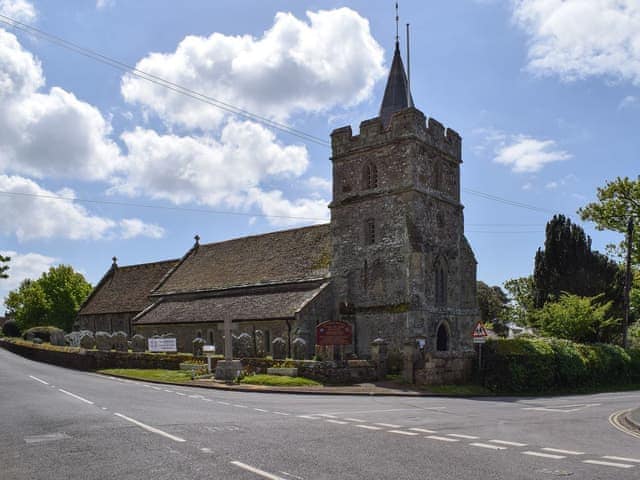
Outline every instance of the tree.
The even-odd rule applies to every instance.
[[[509,280],[504,283],[505,288],[509,294],[511,301],[509,313],[512,321],[521,326],[531,325],[530,313],[534,310],[534,285],[533,276],[521,277]]]
[[[6,272],[10,269],[9,265],[7,265],[10,260],[10,257],[6,256],[4,256],[0,254],[0,279],[4,279],[8,278],[8,274]]]
[[[582,297],[592,297],[604,293],[604,301],[614,301],[614,307],[618,310],[622,309],[621,300],[624,281],[622,272],[618,264],[599,252],[591,250],[591,240],[580,226],[574,224],[563,215],[556,215],[547,223],[544,249],[539,248],[536,254],[533,279],[534,283],[534,304],[536,308],[542,308],[546,302],[557,300],[564,291]]]
[[[80,273],[75,272],[71,266],[61,265],[57,267],[52,267],[37,280],[26,280],[22,282],[17,290],[10,292],[5,301],[9,314],[15,318],[22,330],[36,326],[49,325],[70,331],[80,306],[90,293],[92,288]]]
[[[509,299],[503,290],[498,286],[491,287],[484,282],[478,280],[477,285],[477,296],[482,322],[486,324],[490,323],[495,333],[499,335],[506,335],[507,329],[505,324],[508,320],[508,316],[506,312]]]
[[[565,293],[560,296],[557,302],[548,302],[534,314],[537,326],[541,334],[583,343],[610,342],[618,329],[620,320],[608,317],[612,302],[601,304],[601,299],[582,297]]]
[[[595,222],[597,230],[611,230],[626,234],[629,217],[633,217],[637,226],[640,222],[640,176],[635,180],[617,177],[614,181],[607,181],[605,186],[597,189],[598,202],[593,202],[578,210],[578,214],[585,220]],[[636,227],[632,246],[632,261],[634,265],[640,265],[640,228]],[[623,256],[626,252],[625,239],[618,245],[609,245],[610,249]]]

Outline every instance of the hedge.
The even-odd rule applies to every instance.
[[[571,389],[584,389],[640,383],[640,350],[625,350],[621,347],[605,344],[579,344],[567,340],[549,339],[516,338],[508,339],[489,340],[483,349],[484,367],[482,378],[484,386],[495,392],[534,393],[557,391],[565,391]]]

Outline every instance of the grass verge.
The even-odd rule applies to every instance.
[[[191,376],[190,372],[177,370],[151,369],[106,369],[104,370],[100,370],[99,373],[126,377],[134,379],[154,381],[170,383],[181,383],[191,381]]]
[[[256,385],[273,386],[287,386],[291,387],[304,386],[321,386],[321,384],[313,380],[301,377],[278,376],[274,375],[258,374],[244,377],[240,382],[242,384]]]

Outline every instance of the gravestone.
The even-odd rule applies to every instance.
[[[273,360],[282,360],[286,358],[286,341],[282,338],[277,336],[272,342]]]
[[[80,340],[83,334],[83,332],[75,331],[65,335],[65,341],[68,346],[77,347],[81,346],[80,345]]]
[[[127,335],[124,331],[119,331],[112,334],[111,338],[113,347],[116,351],[123,352],[128,352],[128,346]]]
[[[264,342],[264,333],[260,330],[255,330],[254,334],[255,350],[255,356],[259,358],[264,357],[266,353],[266,346]]]
[[[200,337],[196,337],[192,342],[193,350],[193,355],[196,356],[203,356],[203,348],[205,344],[205,340],[204,339]]]
[[[132,337],[131,342],[131,348],[133,352],[144,352],[146,351],[147,343],[146,339],[143,335],[139,334],[137,334]]]
[[[293,359],[299,360],[303,360],[306,356],[307,352],[307,343],[302,337],[298,337],[293,340],[292,345],[292,353]]]
[[[90,332],[86,331],[84,332],[80,332],[81,334],[79,340],[79,346],[84,349],[91,349],[95,348],[96,344],[95,338],[93,334]]]
[[[66,342],[65,341],[65,335],[63,330],[57,329],[51,329],[50,334],[50,343],[51,345],[60,346],[65,346]]]
[[[239,358],[248,358],[252,357],[253,345],[253,340],[251,336],[247,333],[241,333],[237,338],[237,347],[234,347],[234,351],[238,359]]]
[[[97,349],[101,351],[110,351],[112,348],[112,340],[111,335],[107,332],[101,331],[95,332],[95,340]]]

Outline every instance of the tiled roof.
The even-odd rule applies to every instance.
[[[151,303],[148,298],[150,292],[170,269],[177,264],[178,260],[168,260],[159,262],[119,267],[112,267],[105,275],[95,288],[90,296],[81,307],[78,315],[87,315],[128,312],[140,312]]]
[[[318,287],[305,290],[296,290],[274,291],[270,289],[269,293],[259,293],[255,290],[250,294],[231,296],[221,296],[192,299],[183,299],[166,297],[137,316],[133,321],[138,325],[153,324],[198,323],[222,322],[227,318],[234,320],[260,320],[293,318],[296,312],[317,295],[327,285],[326,283]]]
[[[328,277],[331,249],[329,224],[320,225],[247,237],[216,243],[194,246],[176,267],[153,293],[155,295],[216,290],[242,286],[303,281]]]

